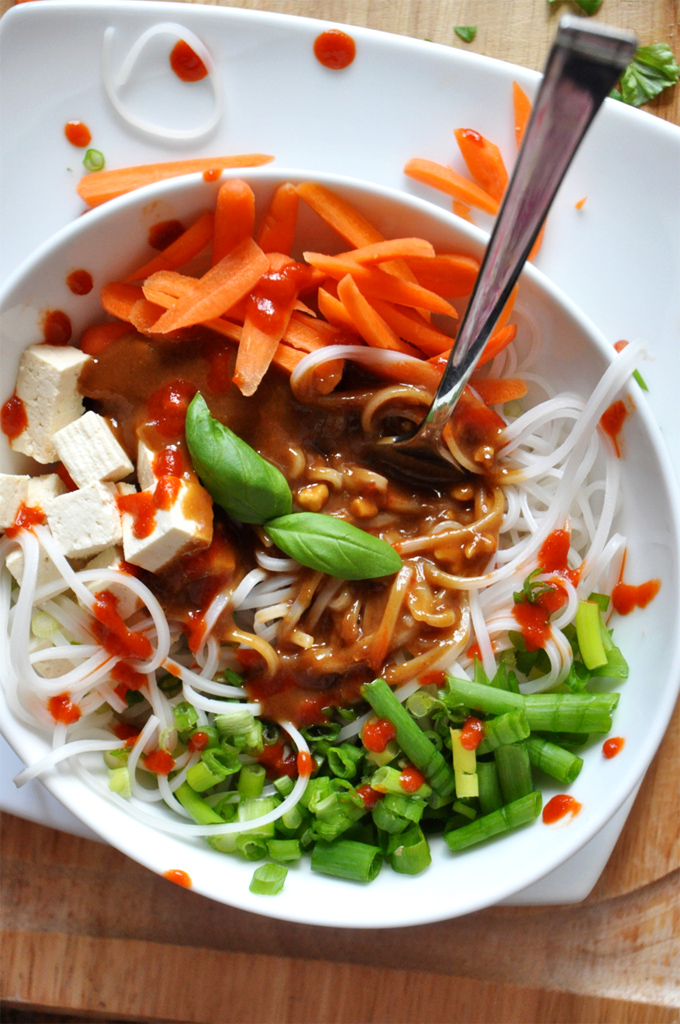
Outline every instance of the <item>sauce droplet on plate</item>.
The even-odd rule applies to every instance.
[[[66,279],[66,283],[71,292],[76,295],[85,295],[90,293],[93,287],[93,280],[92,276],[88,271],[81,269],[76,269],[69,274]]]
[[[179,39],[170,54],[170,65],[175,74],[184,82],[193,82],[200,81],[208,75],[208,70],[202,60],[189,45],[186,41]]]
[[[46,312],[42,325],[44,341],[46,344],[56,346],[66,346],[72,337],[72,326],[71,321],[67,314],[60,310],[54,310]]]
[[[625,741],[623,737],[611,737],[604,742],[602,749],[603,756],[607,759],[611,759],[619,754],[624,747]]]
[[[612,593],[612,601],[614,609],[621,615],[630,614],[636,607],[643,608],[650,603],[659,591],[661,584],[659,579],[651,579],[637,586],[627,584],[620,580],[614,587]]]
[[[542,818],[544,824],[553,824],[569,815],[573,818],[578,814],[582,806],[575,798],[567,794],[558,794],[550,799],[543,809]]]
[[[74,146],[80,148],[84,148],[90,144],[92,136],[89,128],[82,121],[68,121],[64,127],[64,133],[68,141]]]
[[[185,230],[184,226],[178,219],[170,219],[153,224],[149,229],[148,236],[148,244],[153,248],[157,250],[164,250],[175,241]]]
[[[353,39],[347,33],[333,29],[321,33],[316,39],[314,45],[314,53],[318,61],[325,67],[332,70],[340,70],[345,68],[353,62],[356,52],[356,47]]]
[[[192,888],[193,883],[188,873],[180,869],[169,869],[163,873],[163,877],[167,880],[186,888]]]
[[[15,440],[28,427],[28,419],[25,407],[23,401],[15,393],[3,404],[0,414],[0,424],[2,431],[8,438],[11,441]]]

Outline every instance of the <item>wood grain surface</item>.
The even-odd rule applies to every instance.
[[[586,902],[574,906],[492,909],[452,921],[417,928],[368,931],[325,929],[278,922],[219,905],[164,881],[111,848],[6,815],[1,820],[0,880],[2,899],[3,968],[0,993],[3,1005],[33,1012],[51,1011],[56,1019],[183,1021],[190,1022],[343,1022],[631,1022],[680,1022],[680,713],[678,709],[603,876]],[[433,40],[538,69],[543,65],[558,18],[573,5],[542,0],[244,0],[228,3],[218,5],[309,16]],[[606,0],[596,18],[634,29],[643,43],[667,41],[678,55],[680,6],[676,0]],[[680,88],[669,90],[645,109],[680,125]],[[453,25],[478,25],[475,42],[465,45],[454,36]],[[11,0],[0,0],[0,15],[12,6]]]

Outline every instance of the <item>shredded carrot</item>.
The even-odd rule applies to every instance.
[[[418,313],[402,307],[398,308],[389,303],[373,298],[370,303],[383,319],[397,334],[401,339],[415,346],[428,356],[437,354],[451,347],[452,338],[420,317]]]
[[[340,337],[338,330],[331,324],[317,318],[310,317],[294,311],[283,334],[283,340],[291,346],[306,352],[311,352],[327,345],[337,343],[346,339]]]
[[[292,314],[298,294],[292,294],[285,306],[278,311],[278,315],[264,327],[253,320],[250,307],[247,308],[241,339],[238,350],[233,380],[241,392],[248,397],[255,393],[271,362]],[[269,254],[269,273],[281,271],[286,264],[295,264],[291,257],[277,253]]]
[[[130,312],[130,323],[141,333],[146,334],[154,332],[155,325],[164,311],[164,307],[148,300],[145,296],[134,304]]]
[[[581,210],[585,204],[587,200],[587,196],[585,196],[575,203],[575,208],[579,210]]]
[[[471,294],[479,272],[480,262],[474,257],[455,254],[439,254],[430,258],[415,257],[408,260],[409,267],[414,271],[417,282],[424,288],[436,294],[449,299],[465,297]]]
[[[289,254],[292,250],[297,222],[298,202],[298,193],[295,187],[289,183],[284,183],[277,188],[273,196],[267,213],[262,223],[257,239],[258,244],[265,253],[274,252]]]
[[[349,258],[362,265],[371,265],[385,262],[396,259],[407,259],[411,257],[429,258],[434,256],[435,252],[431,242],[418,238],[398,238],[370,244],[339,255],[343,258]]]
[[[473,219],[471,215],[470,207],[466,204],[456,199],[454,199],[452,203],[452,210],[454,214],[471,223],[474,223]]]
[[[470,173],[477,184],[496,201],[500,202],[508,182],[508,174],[499,148],[479,133],[471,129],[456,129],[454,133],[464,160]]]
[[[481,366],[490,361],[497,355],[515,339],[517,332],[517,324],[509,324],[495,330],[486,344],[477,365]]]
[[[106,312],[118,318],[129,322],[131,310],[135,302],[144,297],[142,289],[139,285],[132,284],[125,282],[110,282],[102,287],[100,294],[102,305]]]
[[[406,163],[404,170],[407,176],[446,193],[450,195],[469,206],[476,207],[494,215],[498,212],[499,202],[473,182],[448,167],[426,159],[414,158]]]
[[[174,241],[160,253],[145,264],[132,274],[128,276],[127,281],[143,280],[159,270],[176,270],[188,263],[198,255],[210,242],[213,234],[214,216],[213,212],[206,212]]]
[[[215,213],[215,221],[212,256],[212,264],[215,265],[245,239],[253,236],[255,216],[255,204],[254,193],[247,183],[239,179],[229,179],[222,184],[218,192]]]
[[[241,155],[188,159],[163,163],[155,163],[106,171],[99,171],[83,176],[76,187],[78,193],[88,206],[93,207],[149,184],[175,177],[208,170],[259,166],[270,162],[275,158],[262,154],[245,154]]]
[[[424,308],[433,312],[457,316],[455,309],[441,297],[417,284],[402,279],[389,274],[377,267],[364,267],[345,257],[329,256],[321,253],[305,252],[304,257],[307,262],[323,271],[330,277],[339,280],[346,275],[350,274],[363,294],[369,297],[377,297],[403,305]]]
[[[513,99],[514,113],[515,133],[517,148],[520,148],[526,128],[532,112],[532,105],[529,98],[517,82],[513,81]]]
[[[296,186],[297,193],[314,211],[347,242],[355,248],[383,241],[381,233],[344,199],[324,186],[313,182],[304,182]]]
[[[338,283],[338,295],[354,324],[357,332],[372,347],[394,350],[413,355],[418,355],[417,350],[402,341],[396,333],[382,318],[362,294],[351,276],[347,275]]]
[[[506,403],[520,399],[528,393],[528,386],[522,378],[482,378],[478,379],[472,378],[471,385],[485,403],[490,406]]]
[[[128,322],[120,321],[115,322],[93,325],[85,329],[80,340],[80,349],[88,355],[97,355],[103,351],[110,345],[124,335],[130,333],[130,327]]]
[[[341,329],[356,333],[356,328],[354,323],[341,300],[326,289],[319,287],[317,298],[319,311],[325,318],[328,322]]]
[[[246,238],[197,281],[191,292],[178,300],[172,308],[165,312],[156,325],[156,331],[163,333],[218,317],[251,291],[269,267],[268,258],[251,238]]]

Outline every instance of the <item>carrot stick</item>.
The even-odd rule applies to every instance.
[[[284,183],[277,188],[272,198],[269,209],[262,222],[257,240],[259,246],[265,253],[274,252],[290,254],[293,245],[297,221],[298,201],[298,193],[295,187],[289,183]]]
[[[473,378],[470,383],[471,387],[475,390],[486,405],[492,406],[520,399],[528,393],[528,384],[522,378],[485,378],[477,379]]]
[[[178,237],[174,242],[128,277],[127,281],[143,280],[159,270],[176,270],[196,257],[210,241],[213,234],[214,216],[213,212],[207,212]]]
[[[282,342],[278,346],[273,358],[272,363],[290,374],[300,360],[304,357],[305,353],[297,350]],[[242,326],[217,318],[205,322],[201,325],[239,344],[242,334]]]
[[[464,297],[471,294],[479,271],[480,263],[475,257],[454,254],[439,254],[430,258],[414,257],[408,261],[419,285],[436,294],[450,299]]]
[[[307,262],[323,271],[330,277],[339,280],[347,274],[351,275],[364,295],[370,298],[376,297],[403,305],[427,309],[434,312],[458,316],[453,307],[441,297],[419,285],[394,276],[377,267],[364,267],[347,258],[329,256],[319,253],[305,252],[304,257]]]
[[[130,321],[135,328],[142,334],[154,333],[155,325],[164,311],[164,307],[148,300],[144,297],[136,302],[133,306],[130,313]]]
[[[123,282],[110,282],[102,287],[100,294],[102,305],[106,312],[118,318],[129,322],[131,310],[135,302],[144,297],[141,286]]]
[[[499,148],[479,133],[471,129],[456,129],[454,133],[464,160],[470,173],[477,184],[496,201],[500,202],[508,182],[508,175]]]
[[[474,206],[494,215],[498,212],[499,202],[473,182],[448,167],[426,159],[414,158],[407,162],[404,169],[405,175],[448,194],[469,206]]]
[[[111,344],[123,336],[130,333],[130,326],[128,322],[116,321],[115,322],[93,325],[85,329],[80,340],[80,349],[88,355],[95,356],[102,352]]]
[[[466,204],[458,200],[454,199],[452,205],[452,210],[454,214],[471,223],[474,223],[470,210],[470,207]]]
[[[532,111],[532,105],[529,98],[517,82],[513,81],[513,99],[514,113],[515,133],[517,148],[520,148],[523,138],[524,133]]]
[[[402,341],[375,310],[363,295],[350,275],[346,275],[338,284],[338,295],[354,324],[357,332],[372,347],[394,350],[413,355],[418,355],[417,350]]]
[[[338,330],[331,324],[319,319],[306,316],[294,311],[290,319],[283,336],[283,340],[293,347],[308,353],[338,341]]]
[[[236,247],[244,238],[253,236],[254,229],[255,209],[254,193],[247,183],[239,179],[229,179],[222,184],[218,192],[215,213],[215,224],[213,240],[212,261],[213,266]]]
[[[385,240],[379,231],[345,200],[322,185],[312,182],[305,182],[297,185],[296,190],[299,196],[330,226],[347,242],[354,247],[360,247]]]
[[[481,366],[490,361],[497,355],[515,339],[517,332],[517,324],[510,324],[498,329],[496,329],[487,342],[479,359],[477,365]]]
[[[218,317],[251,291],[269,267],[268,259],[251,238],[247,238],[197,281],[191,292],[177,301],[173,308],[165,312],[155,327],[158,332],[163,333]]]
[[[435,252],[431,243],[419,238],[398,238],[375,243],[355,249],[340,255],[344,258],[349,258],[362,265],[371,265],[397,259],[404,259],[410,257],[428,258],[434,256]]]
[[[450,349],[452,342],[452,338],[429,323],[423,321],[416,313],[403,309],[399,309],[388,303],[378,299],[372,299],[371,304],[381,317],[397,334],[401,339],[414,345],[428,356],[434,355]]]
[[[93,207],[146,185],[178,176],[209,170],[220,170],[229,168],[257,166],[271,162],[274,157],[262,154],[245,154],[241,155],[198,158],[129,167],[114,170],[93,172],[82,177],[75,189],[88,206]]]
[[[248,304],[236,360],[235,371],[233,379],[240,391],[247,397],[254,394],[269,366],[291,316],[298,295],[293,293],[285,306],[278,309],[276,315],[263,325],[256,323],[252,314],[251,303]],[[290,257],[279,253],[271,253],[268,258],[270,272],[280,271],[288,264],[295,263]]]
[[[327,289],[319,288],[317,298],[319,311],[325,318],[330,323],[334,326],[352,333],[356,333],[356,328],[343,303],[338,297],[333,295]]]

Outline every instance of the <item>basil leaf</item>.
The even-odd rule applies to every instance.
[[[474,40],[477,30],[477,26],[455,26],[454,29],[455,34],[462,40],[469,43]]]
[[[591,16],[598,11],[602,4],[603,0],[575,0],[575,2],[587,15]],[[550,3],[561,2],[561,0],[549,0]]]
[[[633,60],[624,71],[619,83],[618,89],[613,90],[610,96],[633,106],[639,106],[654,98],[664,89],[677,83],[680,78],[680,67],[667,43],[658,43],[639,48]]]
[[[226,426],[211,416],[207,405],[201,394],[197,393],[188,408],[185,427],[187,443],[195,471],[215,502],[237,520],[246,523],[263,524],[267,519],[288,514],[292,507],[291,491],[283,474]]]
[[[336,517],[320,513],[302,512],[283,516],[267,522],[264,529],[273,542],[286,554],[305,566],[345,580],[357,580],[377,578],[395,573],[402,567],[402,560],[393,547],[386,542]]]

